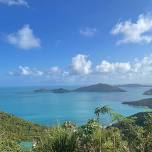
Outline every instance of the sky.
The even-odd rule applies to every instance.
[[[125,1],[119,0],[48,0],[41,1],[35,0],[0,0],[0,82],[0,86],[49,85],[71,85],[101,83],[117,84],[132,83],[152,84],[152,0],[129,0]]]

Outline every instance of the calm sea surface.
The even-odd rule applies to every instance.
[[[32,90],[40,88],[38,87],[9,87],[7,88],[0,88],[0,111],[8,112],[25,119],[37,123],[45,125],[50,125],[54,124],[61,123],[67,120],[70,120],[76,123],[81,124],[85,123],[89,118],[94,118],[94,109],[98,106],[108,105],[112,108],[118,112],[127,116],[138,112],[145,111],[147,108],[139,108],[121,104],[122,102],[127,101],[131,101],[151,97],[142,95],[143,92],[149,89],[148,87],[143,88],[145,87],[123,88],[129,92],[106,93],[67,93],[63,94],[45,93],[36,93]]]

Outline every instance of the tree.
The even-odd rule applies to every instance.
[[[98,123],[100,119],[100,114],[103,115],[107,113],[108,114],[112,114],[112,110],[113,111],[110,107],[106,106],[102,106],[104,107],[98,107],[94,110],[96,111],[94,112],[97,117]]]

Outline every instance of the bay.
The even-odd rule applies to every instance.
[[[122,88],[128,91],[127,92],[95,93],[86,92],[80,93],[76,92],[59,94],[51,93],[38,93],[34,92],[35,89],[39,89],[39,87],[0,87],[0,111],[11,113],[26,120],[32,121],[32,122],[44,125],[51,125],[60,124],[64,122],[69,120],[75,123],[79,124],[83,124],[89,119],[95,117],[94,113],[94,109],[99,106],[108,105],[116,111],[126,116],[127,116],[143,111],[148,109],[144,107],[134,107],[122,104],[122,102],[127,101],[132,101],[150,97],[143,95],[143,92],[149,89],[148,87],[128,87]],[[75,87],[70,87],[64,86],[63,88],[70,89]],[[59,88],[60,86],[56,87],[49,87],[52,88]]]

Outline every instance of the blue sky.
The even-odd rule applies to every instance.
[[[43,1],[31,0],[0,0],[0,69],[0,86],[13,85],[45,85],[66,84],[70,85],[77,84],[85,84],[101,82],[116,84],[114,83],[148,83],[152,80],[151,76],[152,68],[152,58],[151,54],[152,48],[152,0],[133,0],[124,1],[120,0],[65,0],[67,1],[59,0],[47,0]]]

